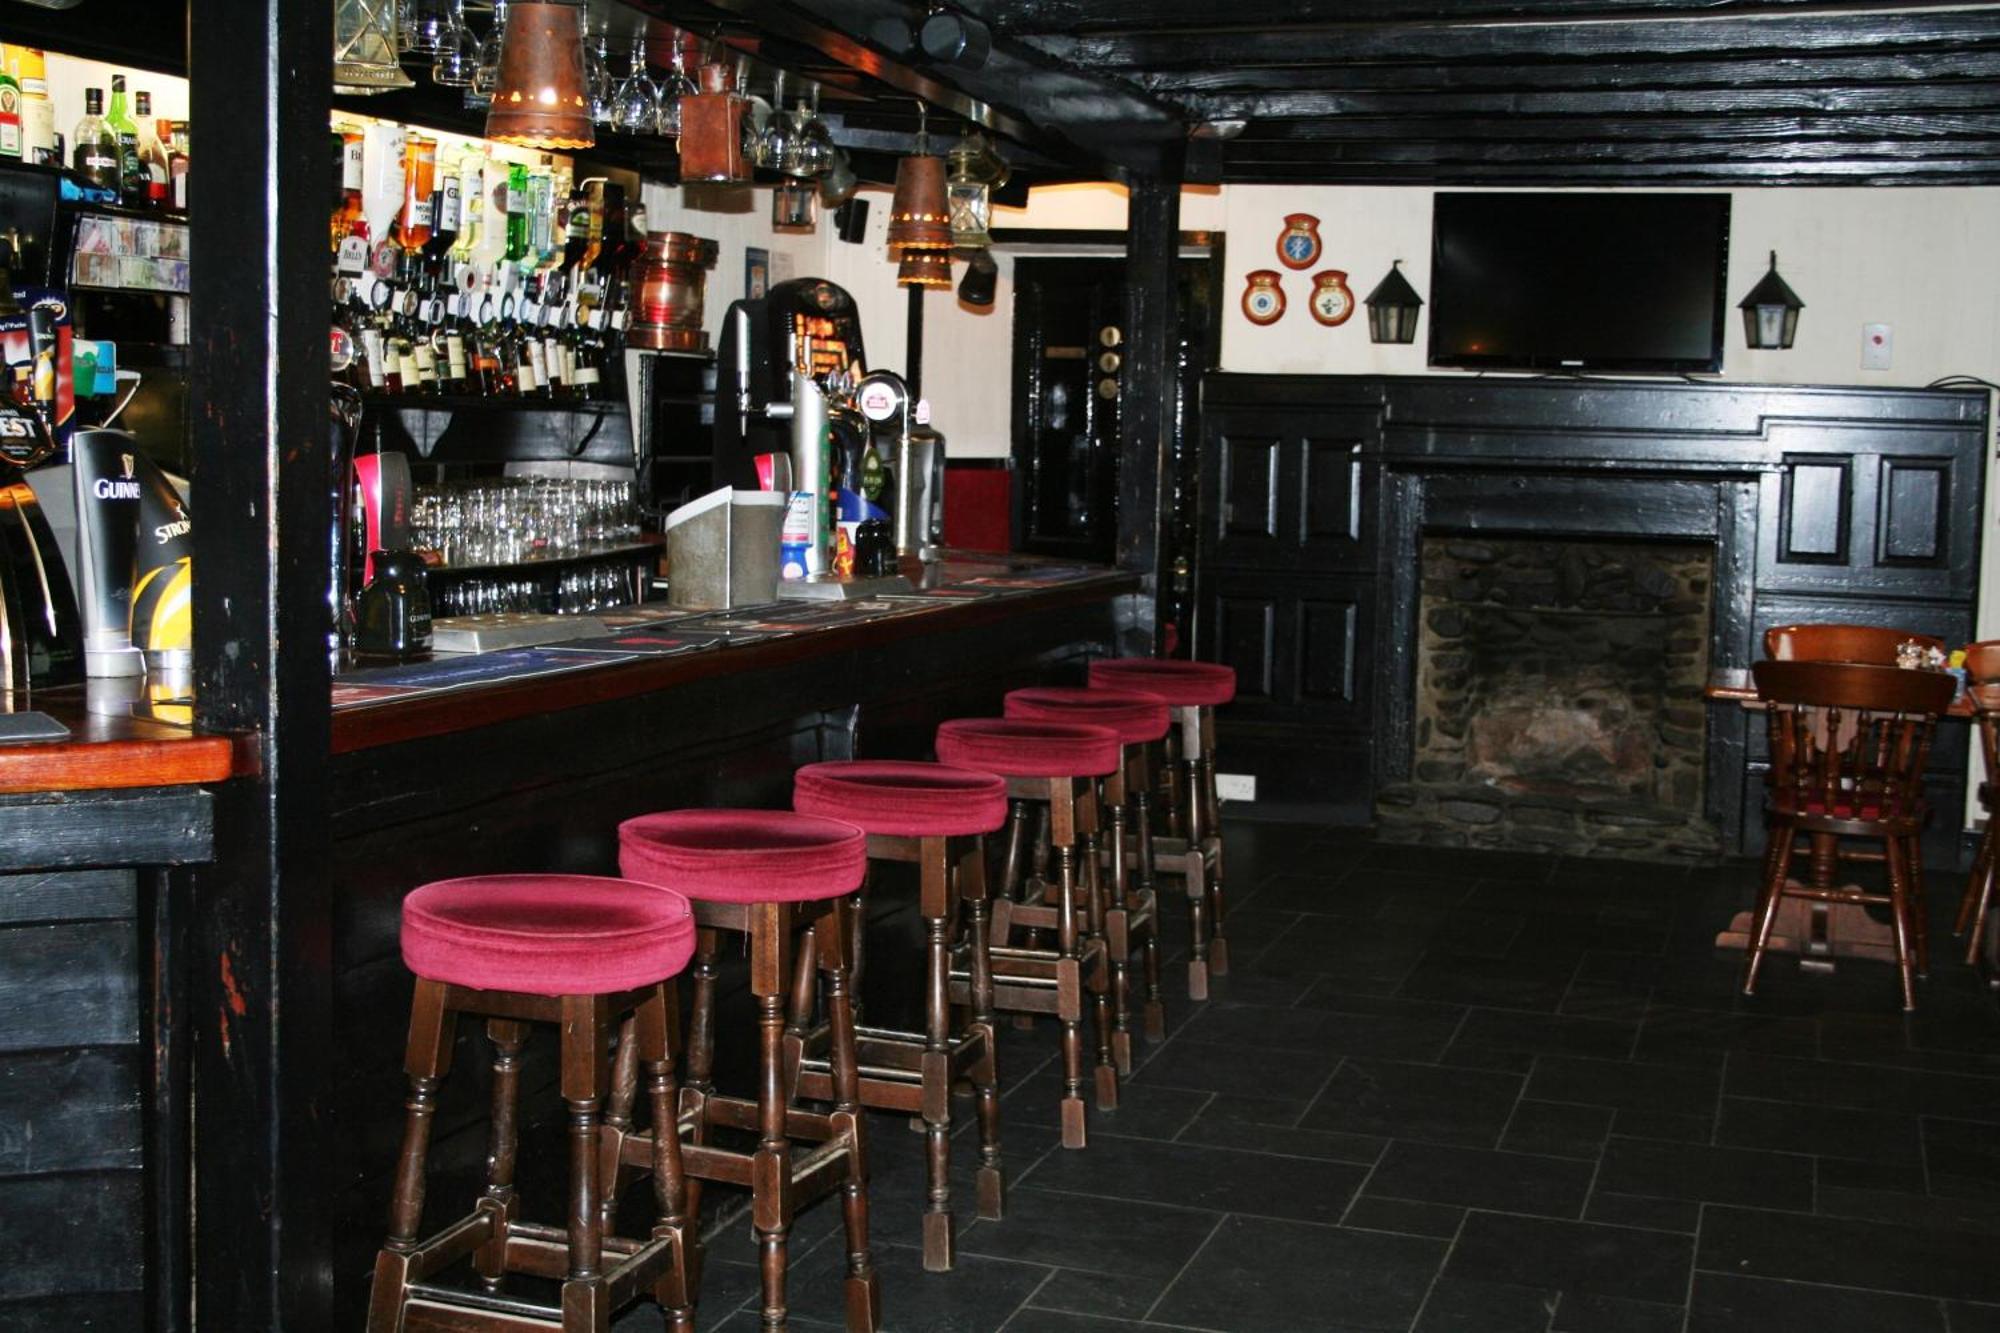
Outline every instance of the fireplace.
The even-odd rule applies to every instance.
[[[1721,850],[1721,831],[1704,816],[1707,716],[1701,690],[1708,674],[1714,543],[1547,536],[1496,537],[1433,534],[1419,541],[1418,610],[1410,777],[1377,793],[1377,820],[1385,838],[1471,846],[1558,850],[1579,855],[1657,860],[1708,858]]]

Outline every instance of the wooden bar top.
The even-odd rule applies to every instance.
[[[102,702],[103,685],[116,686],[122,682],[101,682],[96,704],[86,686],[36,692],[32,697],[0,692],[0,713],[41,712],[70,728],[68,737],[54,740],[0,744],[0,795],[208,784],[226,780],[235,773],[234,744],[228,736],[198,734],[174,706],[160,706],[158,716],[148,715],[148,706]]]

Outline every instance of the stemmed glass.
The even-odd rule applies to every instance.
[[[631,133],[655,134],[659,131],[661,90],[650,78],[647,67],[647,42],[643,34],[633,39],[630,54],[630,72],[626,80],[618,86],[614,96],[612,125],[616,128]]]
[[[793,152],[781,166],[785,173],[800,177],[822,177],[832,170],[835,160],[835,148],[830,133],[818,115],[818,87],[815,83],[811,90],[809,103],[803,96],[794,111],[795,122]]]
[[[479,48],[476,65],[466,95],[466,106],[481,107],[489,105],[498,74],[506,25],[508,20],[508,0],[494,0],[493,25]]]
[[[686,72],[681,33],[675,32],[671,57],[671,73],[669,81],[663,92],[658,123],[658,134],[678,140],[681,130],[681,98],[697,94],[698,90]]]
[[[784,70],[775,72],[770,116],[753,156],[756,165],[784,171],[787,160],[796,158],[795,128],[790,117],[783,109],[785,78]]]
[[[480,62],[481,42],[465,20],[463,0],[452,0],[450,34],[439,47],[432,71],[433,80],[442,86],[469,87],[474,81]]]
[[[611,126],[614,121],[616,81],[609,68],[609,31],[599,30],[593,43],[586,46],[586,79],[589,90],[591,119],[597,124]]]

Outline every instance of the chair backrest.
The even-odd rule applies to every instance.
[[[1982,800],[1987,794],[1992,783],[2000,782],[2000,717],[1976,695],[1972,698],[1977,709],[1977,725],[1986,777],[1982,790]],[[1965,665],[1969,683],[1975,686],[2000,684],[2000,640],[1987,640],[1966,645]]]
[[[1810,623],[1769,627],[1764,635],[1765,657],[1781,661],[1831,661],[1896,666],[1898,645],[1911,641],[1943,651],[1944,640],[1903,630],[1866,625],[1835,623]]]
[[[1771,771],[1769,781],[1774,790],[1790,790],[1797,810],[1813,806],[1874,819],[1903,819],[1917,814],[1923,795],[1922,778],[1936,720],[1949,706],[1957,683],[1948,673],[1844,662],[1766,660],[1754,664],[1753,673],[1770,727]]]
[[[2000,640],[1987,640],[1966,645],[1964,663],[1970,682],[1976,684],[2000,683]]]

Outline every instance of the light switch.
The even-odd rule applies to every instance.
[[[1890,370],[1892,362],[1892,326],[1886,323],[1867,323],[1863,327],[1861,358],[1861,368],[1867,370]]]

